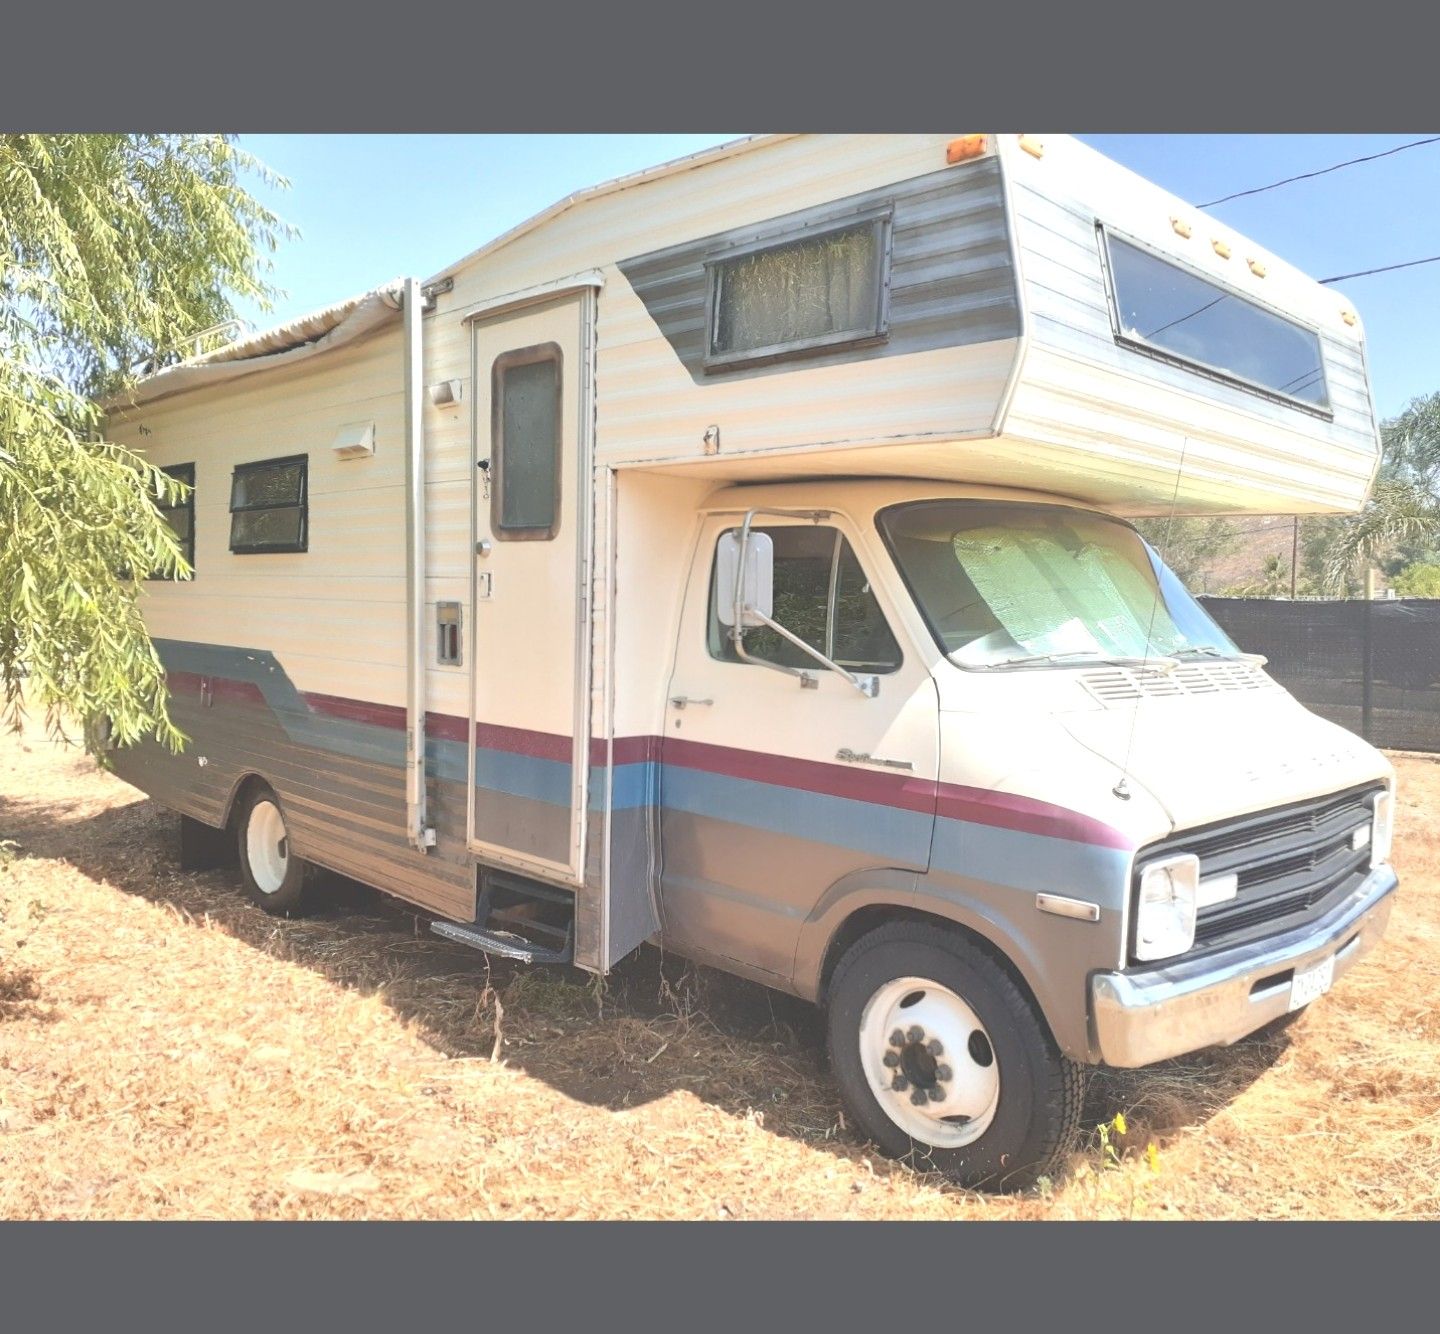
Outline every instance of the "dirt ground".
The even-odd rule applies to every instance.
[[[424,917],[348,882],[335,882],[332,910],[306,921],[275,921],[244,901],[234,869],[190,874],[178,870],[178,820],[80,755],[32,735],[0,740],[0,915],[0,1217],[13,1218],[1401,1218],[1440,1218],[1440,813],[1440,759],[1400,756],[1400,892],[1386,941],[1283,1036],[1246,1041],[1140,1072],[1094,1075],[1087,1094],[1086,1132],[1065,1173],[1020,1197],[981,1197],[883,1159],[846,1125],[825,1066],[821,1022],[807,1006],[645,949],[598,991],[582,973],[512,967],[434,938]]]

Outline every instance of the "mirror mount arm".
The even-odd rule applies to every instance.
[[[746,512],[741,525],[734,596],[734,613],[731,637],[737,656],[743,661],[799,677],[802,687],[816,688],[818,681],[804,670],[767,662],[750,655],[744,647],[744,631],[748,620],[762,624],[775,632],[828,669],[836,672],[867,698],[874,698],[878,693],[878,678],[873,676],[862,678],[844,668],[775,621],[744,602],[744,583],[751,528],[756,514],[807,518],[813,523],[819,523],[832,516],[829,510],[775,509],[752,508]]]

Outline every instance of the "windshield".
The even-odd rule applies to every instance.
[[[1238,657],[1240,652],[1134,529],[1097,513],[1057,505],[944,500],[910,503],[882,511],[880,528],[920,609],[947,655],[960,666],[980,668],[1136,660],[1159,657]]]

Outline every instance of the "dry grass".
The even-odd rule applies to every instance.
[[[820,1021],[807,1007],[722,975],[643,952],[599,991],[578,973],[513,969],[432,937],[415,913],[348,883],[336,884],[334,910],[310,921],[275,922],[243,902],[230,871],[180,873],[176,820],[79,756],[33,737],[0,739],[0,837],[17,843],[0,875],[0,1217],[1049,1218],[1440,1217],[1440,846],[1429,813],[1440,809],[1440,761],[1401,757],[1401,895],[1385,944],[1283,1037],[1253,1040],[1143,1072],[1093,1078],[1086,1120],[1093,1127],[1123,1111],[1129,1126],[1112,1164],[1091,1132],[1063,1178],[1019,1198],[981,1198],[882,1159],[846,1128],[824,1065]]]

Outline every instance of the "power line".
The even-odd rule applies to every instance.
[[[1440,261],[1439,255],[1412,261],[1360,271],[1319,280],[1322,285],[1327,285],[1354,278],[1393,271]]]
[[[1440,136],[1432,136],[1404,144],[1385,151],[1348,160],[1320,170],[1304,173],[1262,186],[1238,192],[1197,206],[1201,208],[1210,208],[1236,199],[1266,192],[1297,181],[1315,178],[1350,166],[1380,159],[1420,146],[1440,142]]]

